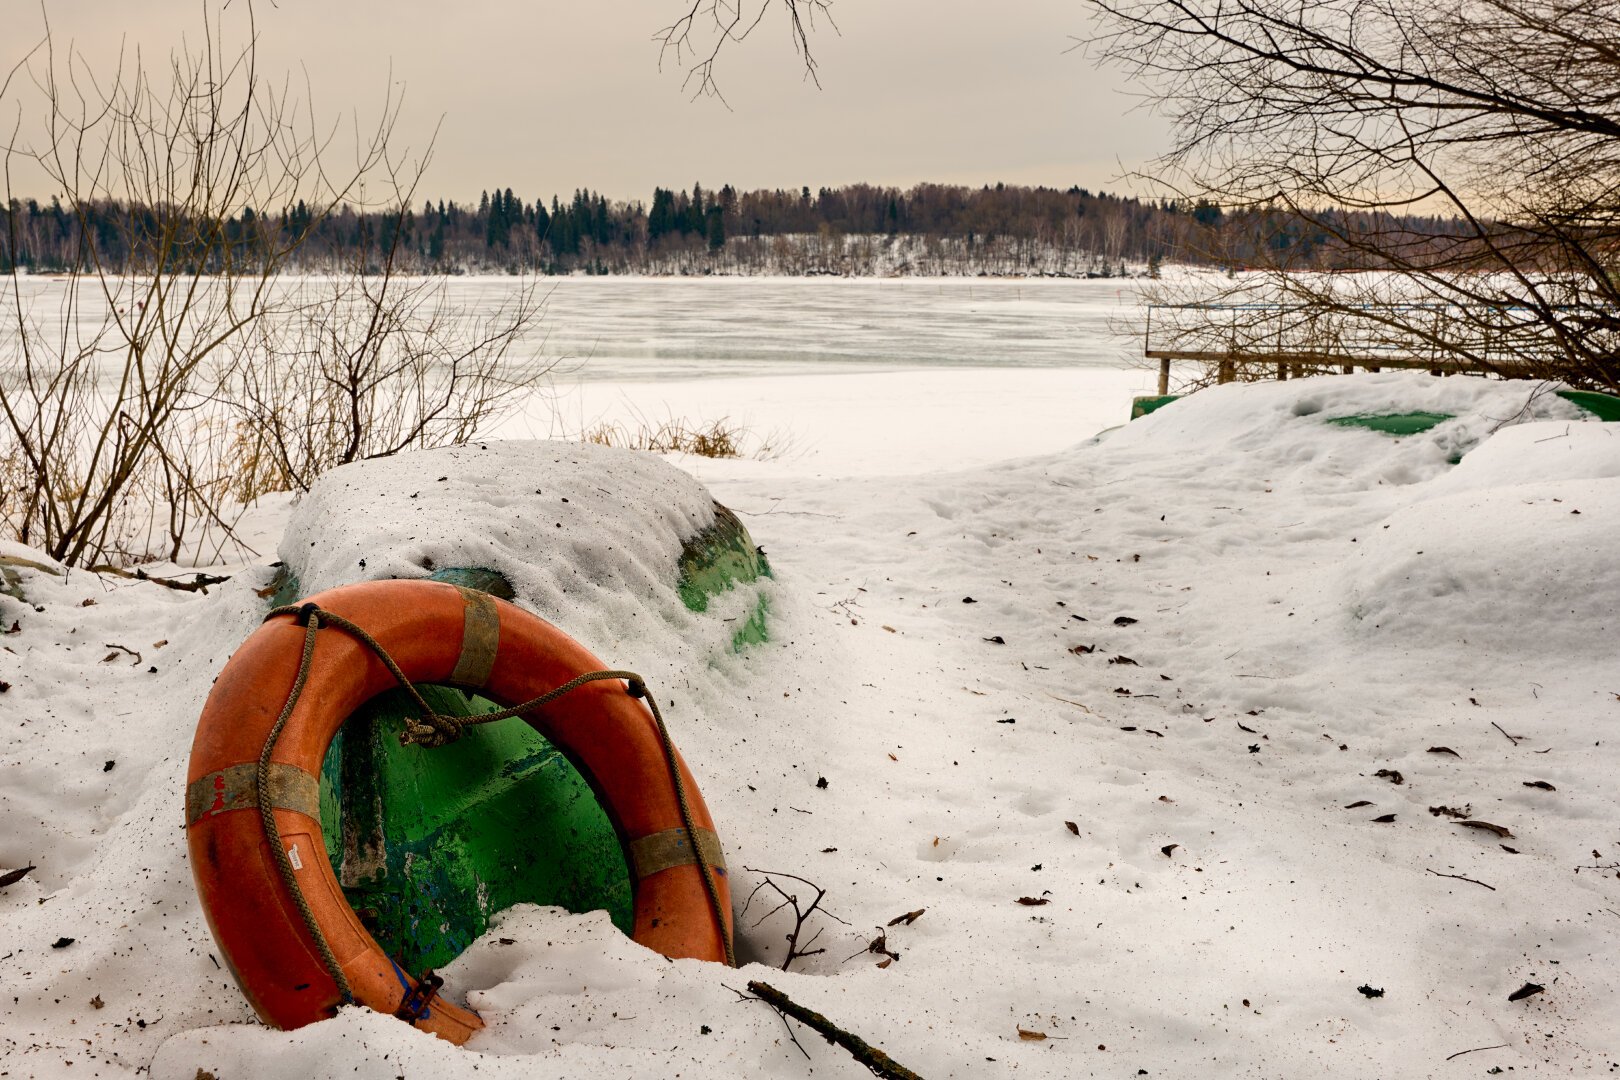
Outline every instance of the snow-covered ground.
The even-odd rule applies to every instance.
[[[301,507],[266,511],[260,526],[316,580],[407,574],[464,560],[508,570],[524,603],[652,684],[726,840],[745,970],[661,958],[624,939],[602,915],[514,909],[445,973],[490,1026],[459,1050],[363,1008],[289,1034],[261,1028],[218,961],[190,883],[179,804],[192,729],[215,672],[262,616],[271,569],[255,565],[203,596],[89,574],[19,570],[29,603],[0,596],[0,781],[0,868],[37,867],[0,891],[0,1075],[11,1077],[867,1076],[841,1051],[732,992],[761,978],[928,1077],[1441,1077],[1620,1070],[1620,673],[1614,647],[1620,628],[1620,432],[1527,385],[1392,373],[1217,388],[1091,440],[1124,409],[1054,408],[1039,388],[934,370],[869,395],[876,401],[973,401],[984,416],[929,434],[856,412],[852,445],[830,424],[805,453],[760,461],[676,460],[741,517],[772,560],[772,641],[732,656],[723,621],[745,596],[690,614],[674,595],[675,515],[694,511],[692,489],[641,455],[535,444],[443,451],[333,472]],[[784,916],[740,906],[762,871],[799,875],[826,889],[819,953],[782,972]],[[753,421],[817,433],[815,380],[783,384]],[[1324,421],[1352,414],[1416,410],[1455,414],[1430,432],[1401,439]],[[1005,426],[1010,460],[989,463],[984,424]],[[591,504],[595,486],[643,495]],[[635,543],[614,542],[613,521],[635,523]],[[1099,375],[1097,400],[1123,392]]]

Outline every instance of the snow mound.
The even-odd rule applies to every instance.
[[[1430,486],[1430,492],[1437,495],[1522,485],[1541,488],[1550,480],[1620,478],[1620,424],[1547,421],[1503,427],[1461,461],[1456,468]]]
[[[1612,539],[1620,533],[1620,481],[1548,481],[1534,498],[1517,489],[1435,498],[1397,513],[1366,543],[1349,581],[1350,611],[1364,632],[1399,640],[1405,649],[1444,643],[1514,653],[1556,650],[1571,656],[1612,657],[1614,633],[1620,629],[1620,565],[1612,559]]]
[[[1280,383],[1230,384],[1183,398],[1113,433],[1107,442],[1125,448],[1165,450],[1178,443],[1185,452],[1201,455],[1236,454],[1272,475],[1303,467],[1312,482],[1332,489],[1359,490],[1380,485],[1408,485],[1438,478],[1502,427],[1537,420],[1590,421],[1590,414],[1547,390],[1544,384],[1510,383],[1472,378],[1437,378],[1415,372],[1391,372],[1344,378],[1312,378]],[[1445,414],[1450,417],[1424,433],[1396,437],[1363,428],[1329,423],[1338,418],[1417,413]]]
[[[713,498],[699,482],[653,455],[608,447],[544,441],[488,442],[350,464],[324,475],[298,504],[278,550],[303,595],[362,580],[426,577],[442,568],[481,568],[501,572],[513,585],[518,603],[549,620],[599,654],[623,663],[622,648],[653,643],[655,652],[683,651],[682,642],[721,650],[729,641],[728,609],[718,618],[697,618],[684,608],[676,591],[683,543],[714,523]],[[731,590],[720,604],[742,605],[741,590]]]
[[[1520,655],[1531,649],[1595,659],[1612,656],[1612,634],[1620,629],[1620,566],[1612,557],[1613,538],[1620,535],[1620,430],[1612,424],[1544,422],[1506,428],[1491,436],[1451,472],[1426,485],[1419,501],[1395,512],[1360,545],[1347,581],[1351,613],[1363,634],[1400,641],[1405,649],[1442,643]]]
[[[66,569],[43,551],[10,540],[0,540],[0,564],[24,567],[60,577],[66,573]]]

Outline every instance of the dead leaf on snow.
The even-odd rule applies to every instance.
[[[1461,820],[1455,823],[1463,826],[1488,831],[1504,839],[1514,838],[1514,834],[1508,829],[1502,826],[1476,819]]]
[[[1030,1041],[1041,1041],[1046,1040],[1049,1036],[1043,1032],[1032,1030],[1019,1028],[1018,1033],[1021,1040]]]
[[[35,869],[35,866],[31,865],[10,871],[0,875],[0,888],[4,888],[20,880]]]

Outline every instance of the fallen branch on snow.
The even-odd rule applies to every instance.
[[[755,980],[747,983],[748,989],[780,1013],[797,1021],[814,1030],[828,1041],[843,1048],[875,1075],[890,1080],[923,1080],[920,1076],[894,1061],[884,1052],[872,1046],[859,1037],[838,1027],[821,1015],[794,1002],[784,994],[765,983]]]

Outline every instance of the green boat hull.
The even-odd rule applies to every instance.
[[[575,911],[606,909],[617,926],[628,932],[632,924],[632,893],[624,853],[614,829],[584,778],[563,755],[518,717],[472,728],[454,744],[431,750],[398,744],[397,733],[418,710],[402,690],[375,697],[347,721],[327,754],[322,774],[322,824],[328,851],[347,899],[385,951],[412,973],[445,965],[487,929],[491,915],[520,902],[559,906]],[[449,687],[425,687],[422,692],[436,711],[455,716],[495,711],[495,704]]]
[[[418,711],[402,690],[373,698],[347,721],[326,755],[322,776],[322,825],[328,854],[347,899],[384,950],[413,975],[448,963],[488,928],[492,916],[518,902],[559,906],[571,911],[606,910],[620,930],[631,930],[633,897],[623,846],[586,780],[570,762],[519,717],[472,728],[454,744],[430,750],[398,744],[403,722]],[[734,514],[717,505],[715,524],[685,543],[675,588],[688,610],[702,614],[723,591],[770,575],[769,565]],[[424,695],[441,714],[468,715],[496,710],[496,704],[450,687],[425,687]],[[477,567],[435,572],[434,578],[511,599],[512,587],[499,573]],[[768,639],[768,605],[763,593],[731,638],[735,652]],[[299,584],[288,576],[271,603],[295,603]]]

